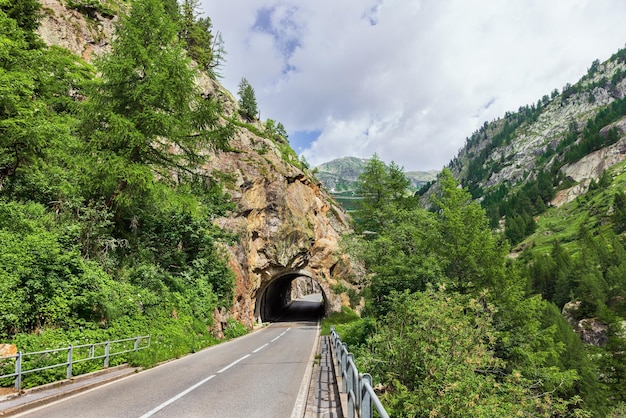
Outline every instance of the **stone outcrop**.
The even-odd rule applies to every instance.
[[[247,326],[252,326],[259,316],[257,300],[270,283],[279,277],[292,274],[311,278],[319,284],[325,296],[328,310],[340,310],[342,297],[333,293],[332,288],[340,281],[356,285],[349,257],[340,253],[338,241],[341,234],[350,230],[347,216],[315,179],[295,166],[292,154],[281,152],[279,144],[270,139],[259,137],[246,128],[238,129],[230,144],[232,151],[218,153],[210,158],[204,169],[216,178],[228,177],[227,186],[237,207],[237,211],[216,221],[221,227],[236,232],[240,238],[238,243],[228,248],[231,266],[237,277],[236,297],[233,315]]]
[[[578,311],[582,301],[572,301],[564,305],[562,313],[568,322],[579,335],[582,341],[587,344],[602,347],[609,341],[609,329],[608,325],[600,321],[596,318],[586,318],[578,319]]]
[[[491,150],[484,164],[491,176],[479,186],[486,189],[502,184],[515,185],[534,178],[537,172],[552,165],[552,160],[542,160],[546,151],[550,148],[555,149],[566,136],[572,126],[576,126],[579,132],[583,130],[589,118],[594,116],[600,109],[626,96],[626,78],[610,85],[602,80],[610,79],[616,72],[626,70],[626,64],[618,61],[608,61],[599,65],[597,72],[591,76],[587,76],[577,84],[577,90],[566,98],[560,95],[544,103],[536,120],[527,121],[517,128],[514,135],[507,141]],[[576,163],[562,167],[563,174],[579,183],[567,190],[561,191],[551,204],[559,206],[587,192],[590,181],[598,178],[605,169],[624,160],[626,156],[626,118],[603,128],[601,132],[606,135],[609,129],[615,127],[622,138],[618,143],[591,154]],[[465,177],[469,166],[468,161],[476,156],[491,143],[493,139],[503,128],[507,122],[506,118],[493,121],[471,137],[472,146],[465,146],[451,164],[454,173],[461,179]]]
[[[17,349],[16,345],[3,343],[4,344],[0,344],[0,358],[13,356],[17,354]]]
[[[88,61],[110,49],[110,41],[113,35],[116,16],[104,16],[95,10],[90,11],[91,16],[84,14],[77,10],[67,8],[64,3],[59,0],[39,0],[42,5],[43,14],[38,31],[39,35],[47,44],[61,46]]]
[[[552,201],[552,205],[558,207],[575,199],[588,191],[590,183],[599,179],[603,172],[614,165],[626,160],[626,118],[622,119],[603,128],[600,132],[601,135],[607,135],[610,129],[615,128],[620,136],[620,138],[616,143],[589,154],[573,164],[565,165],[561,170],[566,177],[577,183],[570,188],[564,190],[560,190]]]

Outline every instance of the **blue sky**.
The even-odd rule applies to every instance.
[[[544,95],[578,80],[595,59],[605,60],[626,44],[626,0],[343,0],[339,2],[327,0],[202,0],[202,7],[224,39],[227,52],[222,82],[234,94],[242,77],[249,80],[255,91],[262,119],[270,118],[283,123],[289,134],[292,147],[314,166],[338,157],[351,156],[367,158],[376,153],[387,162],[394,161],[409,170],[440,169],[453,158],[469,136],[483,124],[527,104],[535,103]]]

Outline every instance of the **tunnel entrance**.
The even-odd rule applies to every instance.
[[[325,314],[327,305],[325,291],[314,279],[299,272],[280,275],[273,280],[261,291],[256,303],[256,317],[259,322],[306,321],[316,322],[319,318]]]

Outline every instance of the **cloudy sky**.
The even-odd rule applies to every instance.
[[[203,13],[212,19],[214,30],[222,34],[227,53],[221,81],[235,96],[242,76],[254,87],[262,121],[269,118],[285,124],[292,147],[313,166],[343,156],[370,157],[376,152],[383,161],[394,161],[408,170],[440,169],[455,156],[467,137],[483,124],[527,104],[535,103],[544,95],[578,80],[595,59],[605,60],[626,44],[626,0],[220,0],[201,0]]]

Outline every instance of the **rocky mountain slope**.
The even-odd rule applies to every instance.
[[[321,164],[315,168],[316,176],[322,183],[325,187],[333,193],[339,193],[352,192],[356,190],[356,184],[359,176],[363,171],[368,159],[352,157],[343,157]],[[414,192],[427,183],[436,179],[438,171],[429,171],[425,172],[419,171],[408,171],[404,173],[411,180],[411,187]]]
[[[618,137],[600,149],[592,149],[575,159],[565,157],[568,152],[584,141],[583,132],[588,123],[594,119],[600,111],[623,99],[626,94],[626,52],[622,50],[604,63],[594,62],[585,76],[574,85],[567,84],[560,93],[556,90],[538,100],[537,104],[520,107],[517,112],[509,112],[502,118],[490,123],[485,122],[482,128],[468,138],[465,145],[449,165],[457,177],[479,197],[504,184],[508,187],[520,186],[536,178],[539,171],[555,168],[572,184],[562,188],[550,203],[557,206],[569,201],[584,193],[592,180],[597,180],[605,169],[623,160],[626,156],[624,141],[626,137],[626,118],[623,114],[600,128],[600,135],[607,136],[610,129],[615,128]]]
[[[338,241],[341,234],[351,230],[350,222],[343,210],[300,162],[284,139],[264,134],[264,125],[259,121],[245,123],[239,120],[236,99],[218,83],[206,75],[197,80],[205,94],[218,97],[222,105],[225,119],[235,123],[235,134],[229,145],[229,151],[207,151],[205,164],[198,169],[219,180],[231,195],[237,208],[227,216],[215,220],[216,224],[236,234],[240,238],[226,249],[230,267],[236,276],[235,300],[231,312],[215,312],[216,323],[225,323],[228,317],[237,319],[249,328],[261,318],[257,301],[272,281],[285,275],[299,275],[315,279],[324,291],[328,310],[339,310],[341,305],[349,303],[347,295],[337,294],[330,289],[340,283],[342,290],[359,285],[357,275],[353,273],[350,259],[339,250]],[[38,32],[46,43],[67,48],[88,62],[109,49],[109,41],[114,34],[115,14],[109,13],[110,7],[68,8],[65,2],[58,0],[42,0],[44,15]]]

